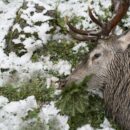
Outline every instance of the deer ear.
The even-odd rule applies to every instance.
[[[126,50],[129,46],[130,49],[130,30],[129,32],[122,36],[117,40],[119,40],[119,44],[120,44],[122,50]]]

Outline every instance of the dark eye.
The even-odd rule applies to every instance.
[[[101,55],[101,53],[97,53],[93,56],[93,60],[99,58]]]

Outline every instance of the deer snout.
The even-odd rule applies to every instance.
[[[69,86],[73,83],[77,83],[76,82],[78,79],[67,77],[69,78],[64,79],[59,81],[59,88],[61,89],[65,87]]]

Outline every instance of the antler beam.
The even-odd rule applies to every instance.
[[[89,15],[92,21],[96,24],[101,28],[98,32],[95,30],[89,30],[91,31],[86,30],[82,30],[78,29],[73,26],[68,22],[67,24],[68,24],[70,31],[70,35],[71,33],[72,37],[78,40],[83,41],[89,40],[94,41],[100,38],[102,37],[100,36],[109,36],[110,33],[116,26],[121,20],[123,17],[127,12],[129,7],[130,1],[128,0],[121,0],[117,2],[115,2],[115,3],[119,5],[115,5],[113,6],[114,8],[114,12],[116,12],[116,13],[111,20],[106,23],[103,23],[99,21],[100,20],[96,18],[93,14],[91,9],[89,7],[88,9]],[[114,3],[114,2],[114,0],[111,2]]]

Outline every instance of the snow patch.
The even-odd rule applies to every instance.
[[[28,111],[30,111],[34,109],[35,108],[37,108],[37,104],[34,96],[31,96],[27,98],[24,100],[9,102],[7,98],[0,96],[0,102],[1,100],[0,105],[1,106],[0,113],[0,130],[20,130],[23,125],[23,122],[22,117],[25,117],[28,113]]]

